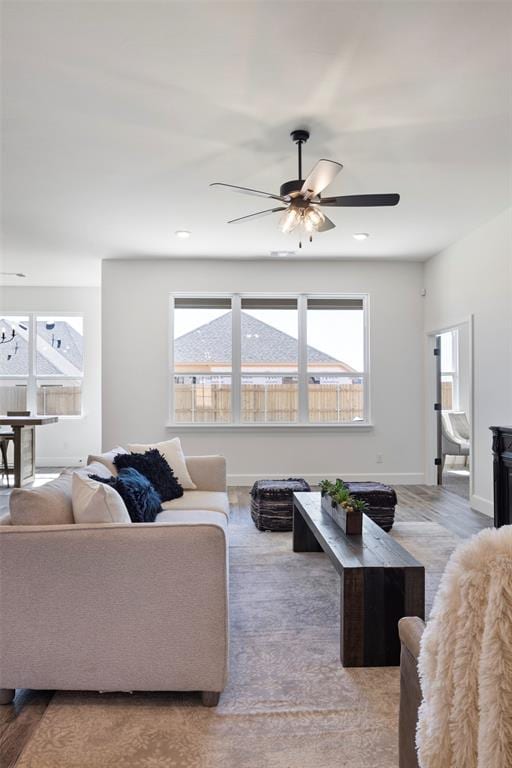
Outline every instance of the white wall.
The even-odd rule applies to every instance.
[[[58,423],[39,427],[36,434],[36,456],[38,467],[73,465],[84,462],[88,453],[99,451],[101,442],[101,307],[100,288],[56,287],[12,287],[2,286],[0,290],[0,313],[36,311],[42,314],[54,314],[71,312],[84,315],[84,368],[83,391],[83,417],[64,417]]]
[[[470,332],[469,323],[464,323],[457,327],[458,333],[458,365],[459,387],[459,409],[469,414],[470,404],[470,386],[471,366],[470,343]]]
[[[471,501],[472,507],[488,513],[492,513],[492,462],[490,425],[512,424],[512,208],[429,260],[425,266],[425,285],[427,292],[425,307],[425,328],[427,332],[453,326],[473,314],[473,391],[474,413],[473,424],[474,436],[472,449],[473,491]]]
[[[163,260],[107,260],[103,262],[102,286],[103,347],[103,448],[121,443],[162,440],[180,433],[186,453],[223,453],[227,458],[231,483],[249,482],[258,477],[299,475],[314,478],[332,475],[347,478],[370,478],[399,483],[424,481],[423,350],[423,300],[420,295],[423,276],[423,264],[398,262],[338,262],[316,261],[250,262]],[[370,340],[372,413],[373,429],[271,428],[167,429],[169,376],[168,365],[168,322],[171,291],[267,291],[370,292]],[[383,462],[376,464],[377,454],[382,454]]]

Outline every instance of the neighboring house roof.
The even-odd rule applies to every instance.
[[[69,375],[74,368],[81,373],[83,362],[83,338],[67,321],[37,321],[37,335],[43,341],[38,344],[36,356],[36,371],[38,376],[60,375]],[[6,337],[10,337],[13,327],[16,332],[14,340],[8,343],[0,345],[0,374],[24,377],[28,372],[28,332],[26,324],[11,323],[4,318],[0,318],[0,329],[5,329]]]
[[[274,366],[281,364],[292,364],[297,362],[297,339],[269,325],[242,311],[241,316],[242,354],[244,363],[259,365],[267,364]],[[204,325],[177,338],[174,347],[175,363],[181,365],[188,364],[231,363],[231,313],[227,312],[220,317]],[[336,366],[349,372],[353,370],[349,365],[311,346],[307,346],[309,362]]]

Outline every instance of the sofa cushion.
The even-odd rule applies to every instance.
[[[227,536],[228,522],[225,514],[208,510],[196,509],[198,510],[164,510],[157,515],[155,523],[164,524],[169,524],[202,525],[207,524],[216,526],[222,528]]]
[[[118,446],[110,450],[98,455],[89,455],[87,461],[87,465],[94,463],[99,463],[105,466],[113,476],[117,474],[117,470],[114,464],[114,458],[119,454],[126,454],[129,452],[120,446]],[[100,474],[96,472],[95,474]]]
[[[123,500],[117,491],[104,482],[95,481],[81,472],[75,472],[72,476],[72,499],[74,522],[79,523],[131,523],[130,516]]]
[[[226,483],[226,460],[223,456],[217,455],[206,455],[204,456],[187,456],[186,459],[187,468],[194,484],[196,485],[196,490],[200,490],[221,491],[226,492],[227,488]]]
[[[172,469],[161,453],[156,448],[142,453],[119,454],[114,459],[114,464],[119,472],[127,468],[132,468],[145,477],[149,481],[160,497],[160,502],[171,500],[183,496],[183,489],[175,477]]]
[[[199,491],[186,491],[181,498],[166,502],[162,504],[162,510],[207,510],[222,513],[229,519],[229,504],[227,494],[222,492],[208,491]]]
[[[126,506],[132,523],[153,522],[161,509],[161,500],[160,496],[150,482],[148,478],[133,468],[120,469],[118,476],[105,479],[95,474],[90,478],[105,483],[118,492]]]
[[[56,479],[36,488],[14,488],[10,494],[9,507],[12,525],[62,525],[74,523],[72,500],[72,470],[64,470]]]
[[[154,444],[129,444],[128,447],[131,452],[136,453],[143,453],[148,450],[156,449],[161,453],[173,471],[178,481],[184,490],[195,490],[196,486],[193,482],[188,471],[184,454],[181,445],[180,439],[177,437],[170,440]]]

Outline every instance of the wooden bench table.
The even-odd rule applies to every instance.
[[[400,662],[400,643],[398,633],[398,620],[404,616],[418,616],[424,619],[424,567],[399,544],[368,517],[363,514],[363,534],[358,536],[347,536],[321,508],[320,493],[294,493],[293,552],[325,552],[340,575],[341,588],[340,613],[340,655],[342,665],[346,667],[379,666],[397,666]]]

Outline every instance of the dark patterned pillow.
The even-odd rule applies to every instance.
[[[157,515],[161,510],[161,500],[159,495],[146,477],[133,468],[127,468],[119,471],[117,476],[107,478],[91,474],[92,479],[109,485],[119,493],[123,500],[133,523],[148,522],[154,522]]]
[[[114,458],[114,464],[118,471],[127,468],[134,468],[148,479],[160,496],[162,502],[182,497],[183,495],[183,489],[174,475],[173,471],[163,456],[157,449],[150,449],[143,454],[141,453],[117,454]]]

